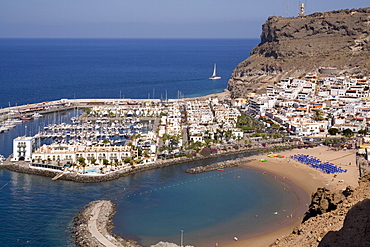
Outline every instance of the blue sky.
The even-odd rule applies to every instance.
[[[334,10],[370,7],[370,0],[252,0],[188,0],[184,1],[172,0],[1,0],[0,5],[0,38],[258,38],[261,31],[261,26],[269,16],[286,16],[287,10],[287,2],[289,2],[288,16],[297,16],[299,2],[307,2],[307,14]]]

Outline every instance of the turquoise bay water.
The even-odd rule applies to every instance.
[[[252,170],[234,168],[194,175],[186,174],[185,170],[191,167],[219,161],[227,158],[218,158],[194,163],[183,164],[133,175],[113,181],[96,184],[81,184],[24,174],[20,174],[0,169],[0,246],[74,246],[69,231],[73,217],[90,201],[103,199],[112,200],[117,206],[117,212],[114,218],[114,233],[140,241],[145,247],[161,240],[180,243],[180,230],[184,231],[184,243],[199,246],[214,246],[215,242],[229,241],[236,235],[241,238],[252,235],[259,231],[281,223],[296,207],[297,199],[290,186],[283,184],[271,176]],[[117,98],[121,95],[127,98],[146,98],[154,92],[155,98],[165,97],[166,92],[170,98],[176,98],[179,90],[187,97],[204,95],[222,91],[226,86],[233,69],[248,56],[250,50],[258,43],[258,39],[248,40],[73,40],[32,39],[26,40],[0,39],[0,106],[3,107],[64,98]],[[72,116],[74,112],[61,112],[19,124],[9,132],[0,134],[0,154],[10,155],[12,151],[12,139],[20,135],[34,135],[47,124],[65,122]],[[217,63],[218,73],[223,79],[216,81],[207,80],[213,71],[213,63]]]
[[[183,165],[182,169],[172,168],[159,172],[153,171],[150,177],[163,176],[162,172],[167,173],[171,179],[149,181],[133,192],[125,192],[123,187],[124,195],[118,199],[117,214],[114,218],[115,227],[114,232],[119,235],[134,239],[145,246],[162,241],[171,241],[179,244],[179,235],[182,229],[186,234],[186,244],[198,246],[212,246],[216,243],[231,241],[234,235],[242,238],[254,234],[264,228],[276,226],[286,219],[287,215],[294,211],[297,206],[297,199],[290,186],[284,184],[268,175],[263,175],[261,172],[243,168],[231,168],[221,172],[215,171],[194,175],[182,173],[187,165]],[[289,187],[288,191],[283,189]],[[192,166],[196,164],[188,164]]]

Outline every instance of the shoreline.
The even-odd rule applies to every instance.
[[[348,163],[355,164],[355,158],[356,154],[349,151],[334,151],[328,150],[326,146],[322,146],[308,149],[295,149],[279,152],[286,157],[282,159],[274,158],[266,158],[267,155],[263,156],[269,161],[265,162],[261,162],[256,159],[243,166],[253,169],[257,169],[281,178],[286,182],[290,181],[292,185],[301,189],[304,192],[310,204],[312,194],[320,187],[324,187],[336,190],[344,190],[347,186],[358,187],[358,174],[357,167]],[[296,211],[304,213],[298,218],[287,222],[280,227],[273,229],[267,229],[269,230],[246,239],[241,239],[237,241],[219,245],[230,247],[248,246],[261,247],[268,246],[284,236],[290,234],[294,228],[298,226],[302,221],[304,214],[308,208],[303,198],[303,204],[300,204]],[[349,170],[345,173],[337,174],[336,178],[331,175],[327,174],[309,167],[296,161],[289,159],[289,156],[298,153],[308,154],[324,160],[326,159],[333,162],[336,165],[340,165]],[[264,155],[256,155],[255,158],[260,158]]]
[[[222,152],[208,156],[203,156],[199,155],[191,158],[183,157],[176,158],[165,160],[159,160],[154,164],[144,165],[128,170],[122,169],[103,174],[95,175],[81,174],[74,172],[63,172],[50,169],[34,168],[29,167],[30,162],[15,162],[17,163],[10,162],[10,155],[0,167],[15,172],[36,175],[47,177],[55,178],[59,180],[71,181],[81,183],[95,183],[111,181],[119,178],[146,171],[189,162],[232,155],[253,153],[265,153],[269,151],[275,150],[275,151],[283,149],[284,150],[294,148],[294,145],[287,145],[277,146],[275,144],[271,144],[276,146],[260,148],[247,148],[241,149]]]
[[[263,173],[287,184],[293,189],[293,193],[298,197],[297,206],[292,215],[285,220],[279,223],[279,225],[264,229],[248,235],[238,236],[239,240],[237,241],[230,240],[219,243],[219,246],[230,246],[234,247],[245,246],[268,246],[285,236],[291,233],[293,229],[301,223],[305,212],[307,212],[311,194],[315,192],[320,187],[324,187],[341,190],[348,186],[357,187],[357,183],[358,175],[356,165],[350,165],[356,154],[352,151],[332,151],[323,146],[307,149],[294,149],[282,151],[278,153],[286,156],[283,158],[267,158],[268,162],[260,162],[258,158],[267,157],[268,153],[259,154],[247,157],[250,159],[253,158],[249,163],[245,163],[240,166],[248,169],[257,170]],[[331,161],[336,165],[340,165],[350,168],[346,173],[338,174],[335,179],[333,176],[314,169],[289,158],[289,156],[298,153],[303,153],[315,156],[321,159],[326,158]],[[204,246],[212,246],[210,242]],[[344,165],[343,162],[349,162]],[[114,236],[120,238],[119,236]]]
[[[310,196],[305,190],[298,186],[290,180],[269,171],[253,167],[254,166],[248,167],[248,164],[242,166],[245,166],[252,170],[258,171],[267,175],[273,177],[283,183],[289,185],[292,189],[292,191],[297,198],[297,202],[295,210],[294,210],[289,218],[288,215],[286,220],[279,223],[279,226],[274,226],[268,227],[251,234],[244,235],[239,237],[237,242],[229,241],[218,245],[221,246],[267,246],[273,243],[273,241],[270,241],[270,236],[278,238],[290,233],[293,225],[293,228],[299,225],[303,218],[304,213],[307,212],[310,201]]]

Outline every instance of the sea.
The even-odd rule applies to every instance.
[[[179,244],[182,237],[184,245],[207,246],[229,242],[236,236],[241,239],[257,235],[286,224],[289,215],[295,213],[299,203],[296,188],[291,184],[282,181],[273,175],[244,167],[239,167],[193,175],[184,172],[188,168],[244,156],[246,154],[215,158],[143,172],[108,182],[89,184],[80,184],[61,180],[53,181],[49,178],[12,172],[0,168],[0,246],[75,246],[70,233],[73,217],[91,201],[104,199],[113,201],[116,205],[116,214],[113,219],[115,234],[138,241],[144,247],[162,241]],[[100,99],[107,98],[160,99],[202,96],[223,91],[235,67],[248,56],[252,48],[259,43],[259,39],[0,39],[0,108],[61,99],[89,98]],[[78,111],[71,110],[48,114],[38,119],[21,123],[9,131],[0,134],[0,153],[8,157],[12,152],[12,140],[21,135],[34,135],[45,126],[52,123],[69,122],[71,117],[78,115]],[[208,79],[212,74],[214,64],[217,64],[217,74],[223,78],[215,81]]]

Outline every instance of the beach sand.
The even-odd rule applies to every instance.
[[[302,149],[295,149],[277,153],[286,157],[282,158],[268,158],[267,154],[255,155],[256,160],[247,164],[247,166],[275,174],[283,179],[287,179],[292,183],[301,188],[306,194],[297,196],[306,198],[300,198],[303,205],[300,205],[301,208],[296,211],[300,214],[307,211],[308,207],[307,203],[311,196],[316,191],[318,187],[325,187],[334,190],[343,190],[348,186],[357,187],[359,175],[355,160],[356,156],[355,150],[346,150],[334,151],[325,146],[314,147],[316,148]],[[221,246],[251,246],[256,247],[261,246],[268,246],[280,238],[291,233],[294,227],[300,224],[303,215],[294,215],[288,225],[284,224],[281,228],[273,230],[269,233],[246,239],[241,239],[224,244]],[[316,170],[289,158],[292,154],[307,154],[318,158],[323,161],[326,160],[344,169],[348,169],[346,173],[340,173],[335,177],[332,175],[326,174],[320,171]],[[258,161],[262,158],[267,160],[267,162]]]

